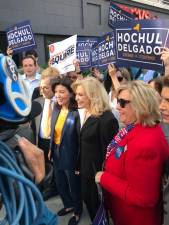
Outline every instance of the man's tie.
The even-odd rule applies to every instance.
[[[51,119],[52,111],[51,100],[49,100],[45,106],[46,107],[47,107],[45,111],[46,111],[45,116],[43,122],[43,126],[42,124],[43,130],[44,138],[49,138],[51,129]]]

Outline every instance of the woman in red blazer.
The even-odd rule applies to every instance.
[[[162,203],[161,186],[164,164],[169,154],[169,148],[160,126],[159,125],[160,118],[159,107],[154,90],[146,84],[141,81],[134,81],[119,87],[117,94],[118,109],[120,114],[120,120],[125,125],[113,139],[107,148],[107,152],[105,161],[104,172],[97,172],[95,179],[105,190],[105,199],[115,225],[162,225]]]

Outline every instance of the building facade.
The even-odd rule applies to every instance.
[[[31,0],[27,1],[19,0],[6,0],[4,1],[0,0],[0,48],[2,52],[6,52],[7,44],[5,30],[8,27],[16,23],[26,20],[30,20],[31,22],[37,45],[37,50],[39,57],[40,64],[45,64],[48,59],[48,45],[54,42],[59,41],[76,33],[79,36],[100,36],[109,31],[111,31],[111,29],[108,25],[109,0],[38,0]],[[154,13],[160,18],[169,18],[168,12],[169,8],[169,4],[167,4],[167,0],[162,1],[162,0],[147,0],[142,1],[134,0],[135,1],[127,0],[120,0],[118,1],[112,1],[115,3],[123,4],[129,7],[139,7],[144,10],[149,10]],[[20,62],[18,57],[17,59],[19,64]]]

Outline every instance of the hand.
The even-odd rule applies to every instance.
[[[116,69],[114,65],[115,64],[109,64],[108,67],[108,73],[111,78],[115,77],[116,75],[117,70]]]
[[[95,177],[95,181],[96,183],[100,183],[101,177],[104,172],[102,171],[100,171],[96,173]]]
[[[26,162],[29,168],[33,174],[34,174],[36,183],[40,183],[43,179],[45,176],[45,162],[44,155],[43,151],[36,146],[34,145],[25,138],[23,137],[18,140],[18,142],[19,146],[24,156]]]
[[[168,66],[169,64],[169,48],[163,48],[163,49],[161,53],[161,60],[163,61],[164,65],[164,66]]]
[[[8,56],[12,57],[13,53],[13,49],[8,46],[7,49],[6,53],[7,53]]]

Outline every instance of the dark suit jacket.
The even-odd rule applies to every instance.
[[[39,102],[42,107],[42,111],[37,117],[33,119],[31,123],[31,127],[33,131],[35,139],[35,143],[38,145],[39,134],[41,122],[43,110],[45,100],[42,96],[38,98],[35,100],[35,101]]]
[[[56,146],[54,142],[54,135],[55,125],[60,112],[60,110],[56,107],[58,106],[54,106],[51,123],[51,142],[50,147],[53,155],[55,150],[55,155],[59,156],[57,158],[56,166],[57,164],[58,169],[69,170],[74,170],[77,162],[78,148],[78,142],[77,127],[78,111],[69,111],[66,120],[62,131],[61,140],[60,144],[56,151]]]
[[[32,96],[32,100],[34,100],[40,97],[41,97],[40,92],[40,88],[38,87],[36,87],[33,92]]]
[[[118,125],[118,121],[110,111],[106,111],[99,117],[92,117],[92,116],[88,118],[83,126],[80,131],[80,119],[78,122],[79,137],[80,149],[80,153],[78,159],[78,168],[76,169],[80,169],[80,172],[84,177],[89,178],[94,178],[95,176],[96,171],[101,171],[106,152],[107,146],[118,131],[119,126]]]

